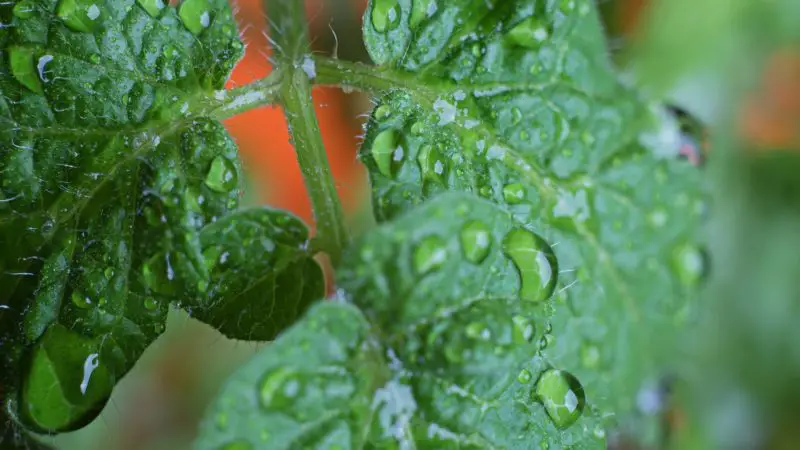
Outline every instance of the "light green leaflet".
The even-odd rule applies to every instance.
[[[376,215],[381,224],[347,253],[336,274],[342,297],[357,306],[321,305],[228,382],[202,428],[198,449],[391,448],[464,449],[605,448],[606,433],[635,416],[637,394],[667,372],[670,356],[658,342],[670,342],[688,321],[697,285],[704,272],[704,259],[695,236],[704,208],[698,170],[677,158],[678,135],[657,107],[648,105],[611,69],[595,9],[590,1],[371,0],[364,18],[365,43],[378,68],[373,76],[395,87],[378,98],[360,154],[370,173]],[[339,324],[342,313],[353,318],[357,331]]]
[[[230,101],[222,87],[243,49],[227,0],[185,0],[178,9],[161,0],[26,0],[0,3],[0,233],[0,392],[2,399],[0,446],[13,445],[11,425],[44,433],[76,429],[94,418],[107,400],[115,383],[130,369],[147,346],[162,332],[169,303],[178,302],[232,337],[269,339],[323,292],[321,273],[307,251],[308,232],[299,220],[276,210],[254,210],[228,214],[238,208],[241,172],[235,145],[217,119]],[[221,284],[234,287],[247,298],[249,315],[234,317],[228,309],[242,300],[219,290]],[[257,265],[250,259],[260,249]],[[249,254],[239,252],[247,242]]]

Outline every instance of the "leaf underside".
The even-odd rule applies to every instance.
[[[187,0],[178,8],[148,0],[27,0],[0,3],[0,192],[0,382],[4,413],[24,428],[42,432],[68,431],[86,424],[99,413],[116,382],[130,369],[147,346],[163,331],[169,303],[178,302],[234,338],[270,338],[323,292],[321,272],[306,249],[307,231],[298,219],[274,210],[247,210],[225,217],[238,206],[242,175],[235,144],[211,113],[221,105],[221,88],[244,50],[226,0]],[[227,311],[220,310],[246,299],[253,315],[231,322]],[[248,296],[233,300],[218,288],[221,284],[235,286]],[[0,442],[11,437],[11,419],[2,419]],[[292,304],[277,304],[276,292],[289,291]],[[301,287],[284,287],[286,277],[302,279]],[[252,245],[247,254],[237,253],[247,239]],[[257,266],[248,260],[260,249]]]
[[[519,448],[606,448],[606,433],[640,420],[636,397],[668,372],[671,356],[663,345],[686,327],[705,262],[695,234],[705,206],[698,170],[677,158],[679,133],[669,118],[621,82],[609,64],[594,6],[588,1],[372,0],[364,17],[364,39],[381,76],[397,81],[397,87],[378,98],[360,155],[369,170],[376,218],[383,224],[366,234],[346,254],[336,274],[342,297],[359,308],[340,304],[319,306],[229,381],[201,428],[197,449],[302,448]],[[345,327],[342,315],[357,323],[358,332]]]

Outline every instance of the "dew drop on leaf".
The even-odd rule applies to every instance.
[[[211,13],[209,9],[210,5],[208,0],[184,0],[179,9],[179,16],[186,27],[191,32],[196,35],[200,34],[204,30],[209,27],[211,20]]]
[[[544,372],[536,383],[535,390],[535,397],[544,407],[547,413],[557,428],[564,429],[575,423],[582,414],[585,403],[585,396],[583,388],[579,381],[571,374],[561,370],[551,369]]]
[[[144,308],[149,311],[157,310],[158,306],[158,302],[152,297],[146,297],[144,301]]]
[[[514,342],[519,344],[528,343],[531,341],[534,335],[535,327],[531,320],[519,315],[515,315],[512,319],[513,323],[513,332],[512,336]]]
[[[379,134],[373,142],[371,153],[379,171],[384,175],[392,178],[399,168],[405,156],[403,147],[399,145],[399,135],[397,131],[393,129],[387,129]]]
[[[229,160],[222,156],[217,156],[213,161],[205,179],[205,184],[211,189],[217,192],[226,193],[234,189],[238,184],[238,178],[235,165]]]
[[[37,73],[34,61],[34,52],[31,48],[16,46],[8,48],[9,60],[12,74],[17,81],[30,90],[36,93],[43,94],[43,87]]]
[[[400,9],[397,0],[375,0],[373,3],[373,8],[371,14],[371,20],[374,27],[377,31],[382,33],[388,31],[393,28],[399,23],[400,15]]]
[[[156,254],[147,261],[142,267],[142,278],[146,287],[154,292],[165,295],[170,295],[175,293],[176,289],[172,282],[174,278],[174,272],[169,262],[167,254]]]
[[[29,0],[24,0],[19,2],[14,6],[13,11],[13,15],[18,18],[24,20],[30,18],[34,15],[35,11],[35,6],[33,1]]]
[[[137,2],[149,15],[153,17],[157,17],[166,6],[164,0],[137,0]]]
[[[600,352],[597,346],[590,344],[584,344],[581,348],[581,361],[584,366],[588,369],[595,369],[599,366],[600,360]]]
[[[50,81],[49,77],[46,76],[47,65],[55,58],[51,55],[43,55],[38,59],[37,66],[37,70],[40,80],[46,83]]]
[[[532,379],[532,375],[530,371],[526,369],[522,369],[517,376],[517,380],[521,383],[524,384],[529,384]]]
[[[522,111],[517,107],[515,107],[511,109],[512,120],[512,124],[517,124],[521,122],[523,116]]]
[[[535,17],[529,17],[518,24],[508,32],[507,37],[513,43],[519,46],[534,49],[538,49],[549,38],[551,33],[546,25]]]
[[[415,271],[421,275],[428,273],[441,267],[447,257],[447,252],[443,240],[437,236],[431,236],[422,240],[415,249],[413,253],[413,266]]]
[[[525,194],[525,190],[524,186],[520,183],[513,183],[504,186],[503,190],[503,194],[505,202],[509,204],[517,204],[523,201]]]
[[[100,22],[102,14],[99,0],[61,0],[58,5],[56,12],[57,16],[62,20],[67,27],[76,32],[92,32]]]
[[[375,109],[374,115],[376,119],[380,120],[384,120],[390,117],[391,115],[391,107],[388,105],[382,105]]]
[[[416,136],[420,136],[423,134],[424,130],[424,125],[422,122],[418,121],[413,123],[410,129],[411,133],[412,134]]]
[[[540,237],[532,232],[522,229],[516,229],[507,234],[503,243],[503,250],[514,263],[519,273],[521,285],[520,292],[520,299],[537,302],[546,300],[552,296],[557,281],[558,267],[556,257],[549,245]]]
[[[72,292],[71,297],[72,303],[77,307],[81,309],[87,309],[92,307],[93,303],[90,297],[81,292],[76,290]]]
[[[272,410],[281,410],[291,405],[302,392],[303,386],[296,373],[292,370],[285,368],[279,368],[268,374],[261,383],[259,394],[261,404],[264,408]]]
[[[469,261],[475,264],[481,263],[488,255],[491,248],[492,242],[490,231],[487,225],[479,221],[470,221],[461,228],[460,235],[460,242],[465,258]]]
[[[687,285],[695,285],[701,281],[704,276],[706,268],[706,256],[702,250],[695,246],[688,244],[677,247],[673,252],[673,266],[680,280]]]
[[[434,147],[433,145],[427,144],[420,149],[417,158],[423,179],[445,185],[447,165],[444,158],[438,148]]]

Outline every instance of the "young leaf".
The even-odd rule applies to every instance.
[[[230,338],[265,341],[274,339],[278,332],[301,316],[311,302],[323,297],[325,290],[324,278],[320,267],[312,258],[308,244],[308,229],[299,219],[284,212],[265,208],[254,208],[233,213],[205,227],[200,235],[206,263],[211,273],[212,285],[203,289],[205,293],[192,300],[192,316],[211,325]]]
[[[445,190],[468,191],[490,200],[543,238],[553,248],[560,273],[553,299],[538,299],[553,308],[552,326],[543,355],[549,363],[575,374],[602,414],[622,414],[630,411],[642,382],[661,375],[667,363],[656,342],[668,342],[687,320],[697,284],[702,275],[704,258],[694,239],[703,208],[698,172],[677,157],[678,130],[646,105],[637,92],[622,84],[610,64],[594,6],[589,0],[550,2],[523,0],[502,2],[478,0],[425,1],[371,0],[364,19],[365,42],[373,60],[382,66],[376,72],[386,80],[404,80],[377,101],[360,155],[369,169],[377,220],[386,222]],[[426,316],[441,297],[462,288],[452,273],[437,285],[438,290],[411,300],[388,284],[372,287],[367,311],[373,311],[379,323],[403,325],[404,314]],[[399,274],[375,269],[361,275],[391,281]],[[501,289],[502,279],[488,280],[486,291]],[[523,283],[519,295],[524,299],[530,296]]]
[[[551,250],[543,240],[492,203],[463,193],[447,193],[387,224],[368,232],[345,257],[338,281],[371,323],[351,307],[329,303],[316,309],[268,347],[227,383],[205,422],[195,448],[268,448],[272,449],[313,448],[494,448],[527,449],[534,445],[570,445],[574,448],[601,448],[603,443],[592,431],[602,430],[600,418],[574,375],[552,368],[537,353],[547,329],[548,307],[543,302],[518,296],[521,289],[544,294],[553,288],[557,274]],[[349,342],[350,352],[340,350]],[[577,419],[581,426],[568,427]]]
[[[236,98],[221,89],[243,50],[227,0],[185,0],[177,9],[166,2],[139,0],[29,0],[0,3],[0,225],[0,390],[4,412],[25,428],[48,432],[76,429],[91,420],[103,406],[117,380],[129,370],[149,343],[162,332],[169,301],[200,297],[217,306],[220,300],[206,291],[230,276],[206,267],[201,229],[237,207],[241,174],[235,145],[216,118],[250,103],[267,101],[268,93],[253,90],[247,98]],[[308,273],[310,292],[322,282],[317,268],[307,261],[303,267],[287,266],[293,273]],[[275,331],[248,330],[243,322],[229,332],[264,336]],[[9,419],[1,419],[0,443],[8,433]],[[234,237],[220,236],[231,248]],[[237,279],[238,286],[259,281]],[[274,316],[272,325],[284,325]]]

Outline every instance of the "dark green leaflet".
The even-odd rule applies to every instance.
[[[306,250],[307,231],[297,219],[276,211],[254,210],[223,218],[239,204],[241,171],[234,143],[211,114],[225,103],[224,82],[244,50],[226,0],[186,0],[179,9],[151,0],[27,0],[0,4],[0,178],[0,379],[4,410],[25,428],[48,432],[76,429],[98,414],[116,382],[130,369],[144,349],[162,332],[169,302],[179,301],[233,337],[269,338],[323,291],[321,273]],[[217,288],[222,283],[262,294],[248,297],[263,315],[256,323],[227,323],[214,313],[230,299]],[[253,239],[265,249],[277,222],[289,230],[274,237],[277,254],[260,259],[257,267],[240,255],[223,264],[206,259],[212,252],[243,246],[235,240]],[[304,279],[305,290],[273,285],[283,269]],[[0,442],[12,446],[10,419],[2,419]],[[285,289],[292,304],[276,305],[276,294]],[[237,271],[237,264],[246,264],[247,270]]]

